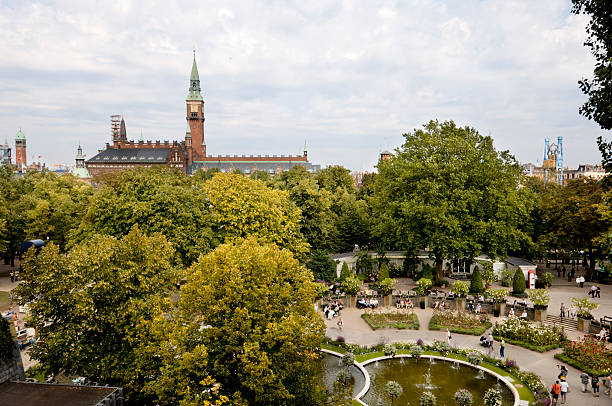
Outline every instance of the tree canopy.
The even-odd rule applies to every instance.
[[[443,258],[473,258],[481,253],[493,257],[506,256],[509,249],[519,246],[520,241],[529,237],[518,228],[519,220],[525,214],[525,207],[519,197],[518,187],[521,170],[514,157],[506,151],[499,152],[494,149],[492,139],[481,135],[471,127],[459,127],[452,121],[441,122],[431,121],[422,128],[404,135],[405,142],[390,159],[379,162],[374,194],[371,199],[372,209],[376,222],[374,233],[388,246],[410,251],[417,247],[428,247],[436,261],[437,277],[441,277]]]

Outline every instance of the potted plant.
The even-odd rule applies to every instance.
[[[471,406],[473,402],[473,398],[471,393],[466,389],[459,389],[454,395],[456,403],[460,406]]]
[[[431,279],[425,278],[421,278],[416,282],[417,286],[415,289],[416,292],[419,296],[419,301],[420,307],[421,309],[425,309],[425,297],[428,292],[430,287],[432,286],[432,282]]]
[[[388,396],[390,397],[392,406],[394,404],[394,400],[396,399],[402,394],[403,390],[400,384],[395,381],[388,381],[386,384],[386,391]]]
[[[343,280],[340,285],[343,291],[349,296],[349,300],[348,300],[350,307],[355,307],[355,296],[361,289],[361,280],[354,275],[351,275]]]
[[[508,289],[487,289],[485,292],[485,296],[493,300],[494,306],[494,317],[498,317],[505,314],[505,299],[508,294]]]
[[[423,392],[420,398],[420,406],[435,406],[437,401],[436,397],[433,393],[429,391],[424,391],[426,392]]]
[[[572,298],[573,305],[577,308],[578,328],[579,331],[587,332],[588,334],[590,327],[590,322],[593,318],[591,311],[598,308],[599,304],[591,301],[587,298]]]
[[[531,289],[528,294],[531,301],[533,302],[535,311],[535,320],[543,322],[546,318],[546,311],[549,303],[551,299],[549,294],[546,289]]]
[[[545,272],[542,276],[542,283],[547,287],[548,287],[552,286],[553,276],[553,274],[549,272]]]
[[[469,292],[469,283],[462,281],[455,281],[451,288],[451,291],[457,299],[457,310],[464,310],[465,301],[465,297]]]
[[[378,289],[379,293],[385,297],[385,305],[387,306],[391,305],[391,298],[390,296],[395,286],[396,280],[392,278],[387,277],[379,281],[378,285]]]

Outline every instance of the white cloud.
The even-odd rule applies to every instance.
[[[506,0],[466,1],[454,6],[434,0],[356,2],[348,0],[336,2],[225,1],[222,8],[210,1],[151,2],[127,1],[101,2],[68,0],[31,2],[0,2],[0,131],[10,139],[20,125],[25,130],[31,154],[43,154],[47,162],[71,162],[79,139],[90,156],[109,139],[108,115],[125,112],[129,135],[137,139],[142,128],[145,137],[179,139],[184,135],[184,103],[191,66],[191,49],[195,45],[206,105],[206,131],[210,152],[226,154],[296,153],[307,138],[312,162],[326,164],[339,163],[354,169],[369,169],[376,161],[379,148],[392,148],[402,143],[401,134],[434,118],[454,120],[491,134],[500,148],[509,149],[522,161],[540,160],[544,137],[566,136],[566,160],[569,165],[600,160],[594,140],[602,132],[576,112],[585,99],[575,84],[580,77],[589,76],[594,62],[583,45],[585,17],[569,15],[570,0]]]

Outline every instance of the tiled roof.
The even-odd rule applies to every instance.
[[[107,149],[102,151],[87,161],[87,163],[150,163],[165,164],[172,148],[130,148],[128,149]]]
[[[224,172],[238,169],[247,174],[251,173],[255,169],[265,171],[271,173],[275,173],[278,167],[282,171],[286,171],[297,165],[305,166],[307,170],[313,172],[320,169],[320,165],[314,165],[308,162],[268,162],[264,161],[250,162],[240,162],[222,161],[220,162],[208,161],[206,162],[194,162],[192,166],[192,173],[194,173],[200,169],[209,169],[216,168]]]

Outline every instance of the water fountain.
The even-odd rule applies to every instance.
[[[433,359],[435,358],[430,357],[429,360],[430,365],[436,364],[435,360]]]
[[[450,367],[454,369],[455,369],[455,370],[459,368],[459,366],[458,362],[454,361],[452,366]]]
[[[431,368],[430,366],[425,374],[424,373],[425,379],[425,383],[423,384],[416,384],[414,385],[418,387],[427,390],[433,390],[438,388],[437,386],[432,384],[431,381]]]
[[[477,376],[476,374],[476,379],[479,379],[480,380],[485,378],[484,372],[481,368],[478,372]]]
[[[400,360],[400,364],[403,365],[404,363],[404,357],[401,357]]]

